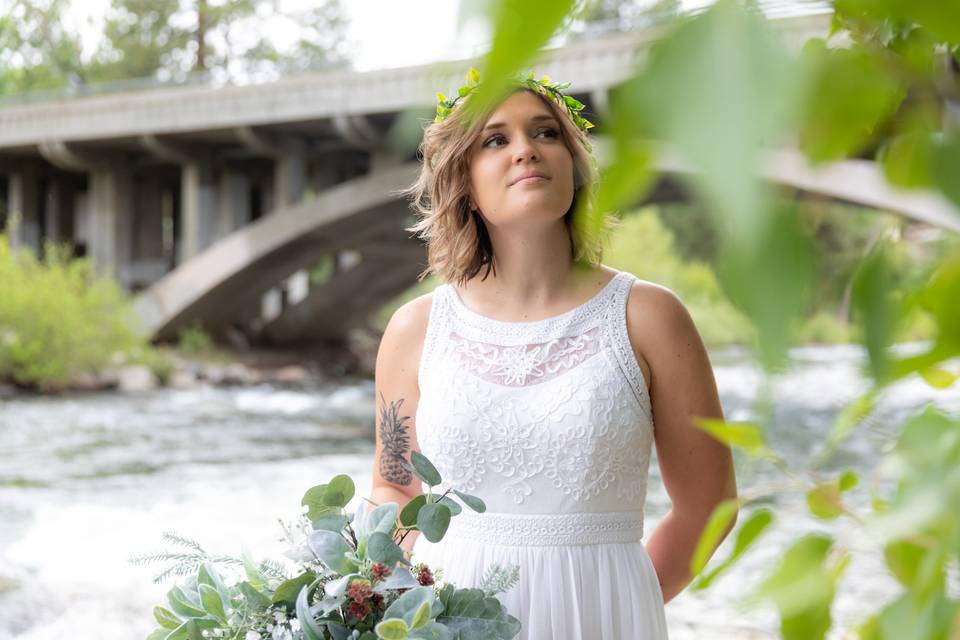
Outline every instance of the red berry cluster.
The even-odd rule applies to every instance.
[[[419,583],[423,586],[432,586],[435,582],[434,577],[431,571],[427,565],[420,563],[413,568]]]
[[[383,580],[390,575],[391,575],[392,571],[388,566],[382,563],[374,563],[371,568],[371,577],[375,582]]]
[[[371,582],[362,578],[351,581],[346,591],[348,597],[351,601],[347,608],[348,614],[361,621],[365,619],[371,612],[374,601],[374,596],[380,596],[373,593]]]

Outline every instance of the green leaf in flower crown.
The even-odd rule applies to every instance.
[[[418,512],[426,502],[426,495],[420,494],[411,499],[404,507],[400,514],[400,521],[403,526],[408,527],[416,525]]]
[[[575,4],[573,0],[495,0],[484,16],[491,20],[491,31],[494,35],[491,47],[482,64],[483,83],[468,105],[470,114],[479,115],[495,104],[509,85],[510,79],[546,44]],[[536,75],[531,71],[527,76],[532,80]]]
[[[428,458],[418,451],[411,451],[411,458],[412,467],[403,462],[403,467],[414,473],[422,480],[432,487],[439,485],[442,480],[440,474]]]
[[[482,513],[486,511],[486,506],[482,499],[468,494],[463,493],[455,489],[453,489],[454,494],[458,496],[469,508],[478,513]]]
[[[339,533],[322,530],[317,530],[310,534],[307,540],[307,545],[326,566],[340,574],[345,574],[356,570],[356,565],[344,556],[353,550]]]
[[[153,609],[153,614],[158,624],[167,629],[175,629],[183,622],[177,615],[167,609],[156,605]]]
[[[386,564],[389,567],[393,567],[396,563],[403,559],[404,555],[403,551],[393,540],[390,535],[381,531],[375,531],[368,537],[366,552],[368,558],[374,562]]]
[[[294,578],[286,581],[280,584],[273,595],[272,600],[273,604],[284,604],[288,606],[293,606],[300,591],[305,586],[309,586],[317,577],[315,573],[311,571],[307,571]]]
[[[355,485],[353,481],[349,476],[341,474],[334,477],[328,484],[322,500],[325,506],[344,508],[355,495]]]
[[[317,624],[313,614],[310,609],[308,601],[310,587],[304,586],[299,593],[296,602],[295,606],[297,618],[300,623],[305,640],[324,640],[325,635],[321,626]]]
[[[417,519],[417,525],[419,529],[429,542],[437,542],[442,539],[448,529],[451,517],[451,511],[446,505],[435,503],[430,503],[424,505],[419,511]]]
[[[205,584],[200,584],[199,587],[201,602],[206,613],[225,624],[227,621],[227,616],[220,596],[216,589]]]

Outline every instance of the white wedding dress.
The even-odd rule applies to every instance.
[[[654,568],[642,542],[644,501],[653,435],[651,406],[643,376],[628,340],[625,316],[627,296],[635,276],[619,271],[591,300],[561,315],[533,322],[503,322],[470,311],[449,283],[435,288],[419,372],[420,397],[416,415],[417,440],[422,452],[434,463],[444,480],[437,494],[451,487],[483,498],[488,510],[480,515],[465,507],[439,543],[430,543],[421,533],[414,547],[414,560],[443,570],[443,579],[461,587],[478,587],[492,563],[519,565],[519,583],[497,597],[522,624],[520,640],[662,640],[667,638],[663,598]]]

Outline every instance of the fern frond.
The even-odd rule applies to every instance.
[[[509,565],[505,567],[499,564],[494,564],[489,568],[482,581],[480,587],[487,596],[493,596],[509,589],[519,581],[519,567],[516,565]]]

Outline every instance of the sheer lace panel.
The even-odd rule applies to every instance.
[[[600,352],[602,335],[600,326],[596,326],[578,335],[561,337],[544,343],[504,346],[471,340],[455,332],[451,333],[451,354],[462,368],[485,380],[504,386],[524,386],[545,382],[576,366],[588,358]]]

